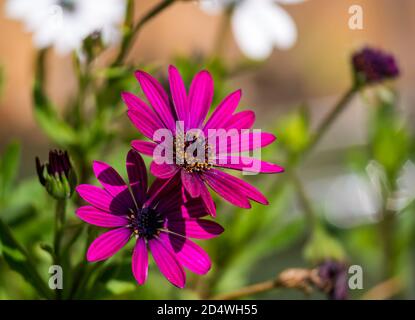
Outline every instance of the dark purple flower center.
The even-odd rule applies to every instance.
[[[188,139],[184,142],[182,138],[175,137],[174,142],[173,152],[174,162],[189,172],[202,172],[208,170],[212,167],[212,153],[208,143],[205,139],[199,138],[195,136],[191,139]]]
[[[151,239],[155,236],[159,234],[160,230],[163,226],[164,220],[161,214],[156,210],[151,208],[145,207],[140,210],[136,213],[132,214],[129,218],[132,231],[138,236],[147,239]]]

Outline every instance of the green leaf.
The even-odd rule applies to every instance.
[[[305,259],[311,263],[316,264],[320,263],[325,260],[332,259],[342,261],[345,259],[345,253],[343,248],[341,244],[335,238],[331,236],[325,231],[323,227],[317,226],[314,230],[313,234],[311,238],[307,244],[304,249],[304,255]]]
[[[20,163],[20,145],[16,142],[11,142],[7,147],[2,157],[0,164],[0,197],[5,196],[10,189],[16,177]]]
[[[308,110],[305,106],[301,106],[299,110],[284,117],[280,120],[278,126],[279,130],[279,140],[290,153],[294,154],[298,154],[306,148],[310,141],[310,122]]]
[[[37,272],[33,264],[25,250],[21,245],[14,237],[11,231],[7,225],[0,218],[0,239],[2,251],[2,255],[4,259],[12,270],[16,271],[18,273],[37,290],[40,295],[45,298],[50,298],[52,291],[47,287],[45,283]]]

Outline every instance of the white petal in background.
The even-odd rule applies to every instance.
[[[24,23],[26,30],[33,33],[33,37],[34,45],[38,48],[42,48],[53,46],[59,54],[66,54],[81,47],[83,40],[89,35],[96,31],[102,32],[103,40],[107,45],[115,43],[120,39],[120,32],[119,27],[123,20],[126,5],[125,0],[73,0],[76,6],[75,12],[70,12],[65,10],[60,6],[58,0],[8,0],[6,3],[6,13],[8,17],[20,20]]]
[[[236,7],[232,17],[232,28],[238,45],[245,55],[253,59],[258,60],[265,59],[271,54],[274,47],[282,49],[287,49],[293,46],[297,38],[297,30],[294,22],[287,12],[276,4],[271,0],[246,0]]]

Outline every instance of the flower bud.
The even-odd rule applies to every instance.
[[[46,188],[47,192],[55,198],[60,199],[70,198],[76,186],[76,175],[71,165],[67,151],[55,150],[49,151],[49,162],[47,163],[41,164],[39,158],[36,156],[36,168],[40,183]]]
[[[342,262],[334,260],[326,260],[318,266],[318,273],[321,283],[321,289],[326,292],[329,298],[335,300],[347,300],[348,296],[347,269],[346,264]]]
[[[355,53],[352,57],[352,63],[355,80],[355,86],[360,87],[369,84],[373,84],[381,82],[388,79],[392,79],[398,77],[400,73],[397,63],[393,55],[383,52],[383,51],[367,47]]]

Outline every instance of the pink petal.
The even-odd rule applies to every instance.
[[[120,227],[125,226],[129,224],[129,222],[127,218],[123,216],[119,216],[115,215],[99,210],[94,207],[90,206],[84,206],[76,209],[76,215],[82,220],[90,224],[101,227],[108,228]]]
[[[148,241],[148,245],[155,261],[160,271],[166,278],[169,281],[174,285],[182,289],[185,285],[186,276],[183,269],[178,260],[176,256],[173,252],[169,247],[168,243],[164,243],[167,241],[155,238]]]
[[[172,98],[177,114],[179,120],[184,121],[186,124],[188,121],[188,115],[189,115],[187,102],[187,94],[185,85],[181,76],[178,70],[174,66],[170,65],[169,68],[169,81]]]
[[[143,141],[139,140],[133,140],[131,144],[131,145],[134,149],[140,153],[145,154],[143,155],[153,156],[153,154],[154,150],[157,145],[156,143]]]
[[[165,125],[165,127],[175,132],[175,119],[171,109],[168,97],[166,93],[163,88],[158,81],[149,74],[142,71],[136,71],[135,75],[141,86],[141,87],[149,102],[153,108]]]
[[[135,205],[128,187],[122,178],[117,172],[114,168],[103,162],[97,161],[93,161],[93,170],[95,175],[107,192],[122,203],[129,208],[134,209]]]
[[[126,167],[129,179],[130,186],[133,194],[138,205],[142,206],[146,199],[147,187],[148,181],[146,167],[144,162],[140,154],[133,150],[130,150],[127,155],[126,163]]]
[[[205,119],[211,105],[213,97],[213,80],[209,72],[205,71],[201,71],[196,75],[191,84],[189,92],[189,109],[190,117],[189,126],[185,129],[193,129],[200,128]]]
[[[204,183],[201,184],[201,189],[200,196],[203,202],[205,207],[206,207],[207,211],[212,217],[216,217],[216,207],[211,195],[208,189]]]
[[[92,242],[88,249],[87,254],[87,260],[90,262],[99,261],[107,259],[112,256],[117,252],[124,246],[126,245],[130,238],[131,234],[131,230],[128,228],[118,228],[107,232],[101,235]]]
[[[252,111],[248,110],[246,111],[239,112],[233,115],[228,122],[224,125],[224,129],[228,130],[229,129],[236,129],[240,130],[245,129],[251,129],[255,121],[255,113]]]
[[[172,192],[174,193],[178,187],[180,182],[177,175],[167,179],[161,179],[157,178],[153,183],[149,189],[147,195],[147,199],[144,206],[152,206],[152,204],[156,204],[160,201],[163,201],[163,197],[169,197]]]
[[[152,140],[154,136],[154,134],[157,130],[165,128],[164,125],[160,126],[157,125],[151,118],[147,118],[141,113],[135,111],[129,110],[127,114],[130,120],[134,125],[140,133],[141,133],[146,137]]]
[[[196,173],[190,173],[184,170],[181,170],[181,180],[183,184],[183,185],[192,198],[196,198],[200,196],[201,185],[202,183],[198,177]]]
[[[225,195],[230,198],[228,201],[233,202],[230,201],[231,197],[227,193],[230,189],[236,195],[238,195],[239,200],[246,199],[251,199],[262,204],[267,205],[268,201],[262,193],[254,187],[243,180],[235,177],[219,170],[214,169],[206,172],[205,177],[207,180],[209,185],[216,191],[216,190],[213,186],[217,187],[218,185],[223,188],[224,194],[219,195],[223,196],[226,200]],[[238,204],[234,203],[235,205],[239,206]]]
[[[104,211],[120,215],[127,215],[129,212],[129,207],[122,202],[117,199],[112,197],[108,192],[93,185],[82,184],[78,186],[77,185],[76,190],[80,197],[95,207]]]
[[[208,129],[214,128],[217,129],[223,128],[226,123],[231,119],[233,113],[236,109],[241,99],[242,91],[238,90],[239,91],[234,92],[225,98],[219,105],[215,110],[210,118],[204,127],[206,134]]]
[[[133,253],[132,260],[132,271],[135,278],[139,285],[143,285],[147,279],[148,271],[148,254],[146,244],[144,238],[139,238],[136,242]]]
[[[141,133],[150,139],[153,139],[154,132],[157,130],[165,127],[163,123],[153,110],[146,105],[143,101],[134,95],[126,92],[121,94],[124,101],[129,108],[127,114],[131,121]]]
[[[218,160],[216,166],[221,167],[243,171],[257,173],[280,173],[284,171],[284,168],[272,163],[263,161],[256,159],[247,157],[233,156],[221,156],[221,159]]]
[[[183,219],[168,219],[168,229],[176,233],[184,236],[189,238],[204,239],[208,239],[216,237],[224,231],[223,227],[216,223],[212,221],[203,219],[198,219],[187,218]]]
[[[265,147],[275,141],[276,137],[272,134],[264,132],[239,132],[236,138],[229,138],[228,141],[226,150],[221,150],[222,146],[218,142],[216,146],[217,154],[236,153],[244,152],[253,150]],[[222,137],[220,136],[216,139],[226,138],[226,136]]]
[[[173,176],[178,172],[180,168],[177,165],[173,164],[158,164],[154,161],[152,161],[150,168],[151,172],[155,177],[163,179],[167,179],[172,177]]]
[[[210,270],[211,266],[211,262],[209,257],[207,253],[200,247],[193,242],[185,238],[181,237],[172,234],[160,233],[160,239],[170,247],[173,252],[175,252],[177,258],[182,265],[191,271],[197,274],[206,274]]]

